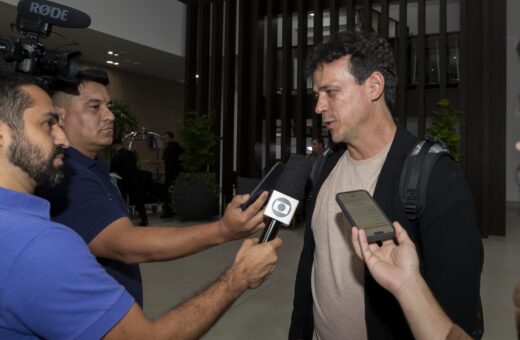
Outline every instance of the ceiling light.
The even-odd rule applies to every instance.
[[[196,73],[195,78],[199,78],[199,75],[197,74]]]
[[[112,55],[115,53],[112,51],[108,51],[107,54]]]
[[[118,66],[119,64],[119,62],[115,62],[112,64]]]
[[[109,64],[113,64],[115,63],[111,60],[107,60],[106,63]]]
[[[112,54],[116,57],[118,57],[120,55],[117,53]]]
[[[312,12],[311,11],[310,16],[314,16],[314,13]]]

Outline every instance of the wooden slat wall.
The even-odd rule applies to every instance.
[[[211,48],[211,58],[209,76],[209,113],[211,114],[213,126],[211,127],[212,131],[220,131],[220,124],[222,116],[221,110],[222,100],[222,57],[223,53],[222,49],[223,35],[223,0],[216,0],[211,5],[211,25],[212,39],[210,40]],[[220,160],[220,145],[216,144],[214,152]],[[217,163],[212,170],[219,174],[219,167]]]
[[[266,23],[267,27],[266,36],[266,60],[265,83],[265,120],[264,143],[264,152],[267,166],[275,163],[276,157],[276,119],[275,100],[274,96],[276,89],[276,42],[277,26],[275,18],[275,8],[274,6],[277,0],[267,0],[267,6]]]
[[[235,157],[234,142],[235,130],[234,132],[235,100],[235,51],[236,0],[225,0],[224,5],[225,16],[224,29],[224,47],[223,70],[223,81],[222,130],[220,134],[222,137],[222,149],[221,164],[222,174],[221,191],[225,202],[229,201],[233,195],[234,169],[234,161]]]
[[[338,33],[339,29],[339,15],[338,4],[338,0],[329,0],[330,16],[330,36],[333,37]]]
[[[380,32],[378,33],[383,37],[388,38],[389,36],[389,1],[387,0],[381,0],[381,15],[379,25]]]
[[[439,9],[439,72],[440,76],[439,81],[439,98],[446,98],[447,76],[447,0],[440,0]]]
[[[254,164],[248,161],[254,146],[254,139],[251,135],[251,131],[248,131],[248,116],[251,110],[251,77],[252,75],[250,47],[251,28],[250,23],[250,11],[248,7],[248,2],[242,0],[238,2],[238,35],[237,84],[237,153],[241,156],[237,158],[237,173],[246,176],[252,177]]]
[[[373,31],[372,22],[372,1],[370,0],[363,0],[363,13],[362,26],[362,30],[366,32],[371,32]]]
[[[283,162],[287,161],[291,152],[291,93],[292,87],[291,83],[292,65],[292,46],[291,39],[292,17],[289,8],[289,0],[281,0],[282,14],[282,45],[281,76],[281,111],[281,158]]]
[[[314,22],[313,33],[314,31],[313,40],[314,45],[320,44],[323,40],[323,9],[321,5],[321,0],[313,0]],[[322,116],[314,114],[312,121],[312,136],[320,136],[321,134]]]
[[[246,134],[242,135],[248,137],[244,142],[248,144],[247,161],[248,164],[261,164],[261,150],[257,150],[257,145],[260,146],[262,137],[258,127],[261,126],[262,106],[262,98],[263,70],[261,66],[263,63],[262,57],[263,53],[263,31],[259,22],[260,4],[264,1],[254,0],[250,0],[246,6],[250,9],[251,14],[250,18],[251,22],[249,31],[252,35],[248,38],[251,43],[251,58],[250,63],[246,63],[251,69],[252,78],[250,87],[251,95],[251,102],[247,109],[248,113],[241,116],[247,120]],[[258,172],[255,168],[250,166],[249,169],[250,176]]]
[[[474,194],[483,234],[504,234],[505,180],[503,176],[505,165],[505,154],[495,150],[505,150],[505,0],[460,0],[460,19],[461,25],[459,37],[460,83],[457,87],[447,82],[449,69],[447,20],[448,0],[439,0],[439,84],[433,87],[426,83],[427,46],[426,23],[426,0],[195,0],[187,2],[186,78],[185,110],[215,111],[221,117],[223,142],[222,167],[222,192],[225,197],[231,197],[235,162],[237,173],[242,176],[258,176],[264,167],[270,167],[276,160],[276,120],[281,119],[281,160],[286,160],[290,154],[291,135],[296,138],[296,152],[304,153],[308,136],[321,134],[321,116],[313,114],[312,94],[307,89],[303,63],[312,45],[307,45],[308,13],[313,12],[313,44],[323,42],[323,11],[330,11],[331,37],[339,31],[339,8],[347,8],[347,30],[355,29],[355,10],[361,8],[361,30],[372,31],[372,4],[380,6],[379,34],[394,39],[399,77],[397,100],[393,111],[400,124],[406,126],[409,117],[417,118],[419,136],[424,134],[428,114],[438,98],[448,97],[467,113],[461,125],[464,164],[471,189]],[[407,26],[409,3],[418,6],[418,35],[412,38]],[[416,46],[414,84],[407,84],[409,73],[409,46],[411,38],[415,39]],[[397,37],[393,38],[395,32],[389,32],[389,5],[399,5]],[[292,46],[292,18],[295,13],[298,18],[298,46]],[[307,118],[313,118],[311,133],[306,130]],[[282,45],[277,47],[277,35],[280,30],[282,35]],[[219,58],[219,45],[224,44],[223,58]],[[294,76],[297,83],[295,95],[292,91]],[[238,39],[238,55],[234,56],[236,39]],[[294,54],[299,64],[293,69]],[[213,40],[209,45],[210,27]],[[277,75],[281,76],[281,83],[277,84]],[[282,19],[280,28],[277,21],[281,15]]]
[[[407,0],[399,0],[399,36],[397,60],[398,72],[398,91],[397,102],[398,122],[405,127],[407,126],[407,114],[406,105],[407,93],[406,95],[407,71],[407,43],[408,39],[407,16]]]
[[[306,78],[304,74],[304,62],[306,57],[307,43],[307,9],[306,2],[302,1],[298,1],[297,7],[298,19],[298,35],[297,58],[298,62],[297,69],[297,95],[295,115],[297,146],[297,153],[305,154],[306,140],[306,113],[309,109],[307,103],[307,91]]]
[[[416,54],[417,56],[417,63],[416,61],[417,69],[417,104],[416,113],[418,117],[418,129],[417,133],[418,137],[424,137],[426,120],[425,101],[425,72],[426,68],[425,57],[425,44],[426,16],[425,0],[418,0],[418,27],[417,50]]]

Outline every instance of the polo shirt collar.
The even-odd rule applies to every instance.
[[[14,211],[23,214],[31,215],[49,220],[50,218],[50,203],[44,199],[30,194],[18,192],[0,187],[0,209],[4,209],[10,211]]]
[[[108,169],[108,165],[103,161],[97,157],[94,159],[91,158],[86,156],[77,150],[72,147],[69,147],[65,149],[65,151],[66,157],[74,160],[87,168],[91,169],[97,167],[107,167]]]

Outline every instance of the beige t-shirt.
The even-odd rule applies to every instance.
[[[312,219],[312,228],[316,245],[311,280],[313,299],[313,311],[315,327],[313,339],[319,340],[338,339],[367,339],[364,299],[364,265],[354,252],[352,248],[351,237],[351,226],[341,210],[335,199],[336,194],[340,192],[363,189],[373,195],[377,180],[390,147],[391,143],[373,157],[363,160],[355,160],[350,157],[349,152],[345,152],[321,187],[317,199]]]

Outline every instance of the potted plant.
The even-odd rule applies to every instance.
[[[184,124],[181,131],[183,152],[180,157],[180,161],[182,166],[182,171],[177,178],[173,187],[173,206],[175,211],[181,218],[193,220],[198,220],[210,218],[218,213],[218,186],[215,173],[210,171],[210,166],[215,163],[215,156],[214,149],[219,137],[211,131],[211,119],[209,114],[200,114],[196,112],[188,112],[185,116]]]
[[[442,98],[436,104],[436,108],[433,112],[431,126],[426,131],[427,133],[435,136],[442,140],[447,146],[453,158],[458,162],[462,160],[462,155],[459,149],[459,145],[461,140],[461,137],[457,130],[457,125],[459,122],[459,117],[465,113],[451,106],[448,98]]]
[[[115,116],[113,130],[114,128],[114,143],[120,143],[125,135],[137,129],[138,124],[137,119],[135,114],[127,103],[115,99],[112,103],[111,110]]]

